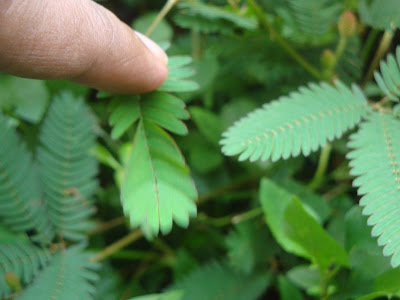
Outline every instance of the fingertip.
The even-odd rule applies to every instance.
[[[157,59],[165,65],[169,64],[168,63],[168,57],[164,51],[163,51],[159,45],[152,40],[146,36],[140,33],[141,32],[134,31],[135,33],[140,39],[143,43]]]

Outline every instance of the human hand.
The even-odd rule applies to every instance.
[[[108,92],[119,93],[138,93],[145,92],[155,89],[162,84],[168,74],[167,63],[167,57],[161,48],[147,37],[135,32],[105,8],[90,0],[0,0],[0,72],[28,78],[45,79],[66,79]]]

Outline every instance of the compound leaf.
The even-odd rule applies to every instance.
[[[0,297],[9,297],[14,291],[7,283],[5,279],[10,273],[18,281],[24,285],[29,284],[44,266],[47,264],[51,257],[49,252],[47,249],[41,248],[31,243],[28,237],[22,234],[16,235],[0,227]]]
[[[22,143],[12,127],[9,126],[6,117],[0,114],[0,216],[1,222],[14,232],[32,231],[33,235],[32,239],[44,243],[49,243],[54,235],[54,229],[47,214],[45,201],[44,201],[38,178],[38,172],[33,162],[31,154]]]
[[[358,194],[362,196],[359,205],[364,206],[363,214],[369,215],[368,224],[373,226],[372,233],[373,236],[379,236],[378,245],[385,246],[382,253],[386,256],[392,256],[391,263],[393,267],[400,266],[400,218],[398,214],[400,210],[400,203],[399,199],[400,191],[400,121],[388,113],[380,112],[371,115],[368,121],[361,124],[359,131],[351,136],[348,146],[354,150],[346,156],[350,159],[351,175],[356,176],[353,185],[358,188]]]
[[[83,251],[82,246],[78,245],[61,251],[54,255],[50,263],[37,277],[31,286],[24,290],[18,299],[23,300],[30,300],[34,299],[49,300],[55,299],[60,300],[83,299],[88,300],[93,299],[93,295],[95,291],[92,282],[98,279],[98,275],[93,271],[98,268],[98,264],[90,262],[91,254]]]
[[[95,177],[97,173],[97,165],[95,157],[88,153],[95,145],[94,123],[91,114],[82,99],[77,99],[70,93],[64,93],[55,98],[48,112],[40,134],[40,146],[37,152],[37,157],[40,167],[40,173],[46,199],[49,207],[48,212],[59,236],[73,240],[85,238],[84,232],[93,226],[88,217],[94,213],[90,200],[97,188],[97,181]]]
[[[197,193],[194,185],[179,149],[173,140],[165,131],[155,124],[145,119],[140,121],[134,138],[132,151],[129,158],[121,188],[122,202],[125,213],[129,216],[133,226],[141,225],[149,228],[152,233],[156,235],[160,231],[165,234],[171,230],[173,220],[180,226],[187,227],[189,222],[189,216],[196,216],[196,206],[194,202],[197,197]]]
[[[389,99],[395,101],[399,101],[400,95],[400,46],[398,46],[396,50],[396,58],[391,54],[388,55],[387,61],[381,61],[380,66],[380,73],[376,71],[374,72],[375,79],[381,89],[386,95]]]
[[[251,161],[270,159],[276,161],[281,158],[286,159],[290,157],[295,157],[302,153],[307,156],[312,152],[323,146],[329,141],[342,136],[344,132],[354,127],[369,110],[366,100],[359,88],[353,85],[353,92],[338,80],[335,87],[326,83],[316,84],[310,84],[308,88],[302,87],[296,92],[265,105],[238,121],[224,133],[221,143],[223,146],[222,150],[226,156],[240,154],[239,158],[240,162],[247,159]]]

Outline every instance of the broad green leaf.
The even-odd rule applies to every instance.
[[[295,197],[267,179],[261,180],[260,198],[268,224],[277,241],[286,251],[309,259],[323,269],[327,269],[333,264],[345,266],[349,265],[347,254],[341,245],[334,240],[318,223],[307,211],[300,201]]]
[[[291,202],[293,197],[294,196],[271,181],[265,178],[261,180],[260,193],[260,199],[266,219],[268,225],[274,237],[281,246],[288,252],[304,257],[308,257],[307,252],[299,245],[288,238],[283,228],[285,221],[284,217],[286,209]]]
[[[20,118],[33,123],[38,123],[41,119],[46,110],[49,99],[49,94],[46,88],[44,81],[22,78],[1,74],[0,75],[0,107],[4,109],[12,109]]]
[[[278,275],[278,284],[281,300],[303,300],[304,298],[299,290],[288,280],[284,276],[280,275],[279,277]]]
[[[342,246],[331,237],[329,235],[317,222],[317,221],[308,214],[301,203],[297,198],[292,198],[291,202],[285,210],[284,221],[284,230],[289,239],[290,239],[305,250],[308,256],[315,263],[323,269],[327,269],[333,265],[349,266],[349,262],[347,254]]]
[[[305,290],[308,294],[312,295],[316,295],[320,293],[321,273],[315,266],[301,265],[297,265],[288,271],[286,274],[287,279],[296,286],[300,288]]]

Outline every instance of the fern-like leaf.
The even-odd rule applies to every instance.
[[[362,22],[376,28],[384,30],[395,30],[396,28],[400,28],[400,6],[398,0],[360,0],[358,2],[359,8],[359,12]]]
[[[354,150],[346,156],[350,159],[351,175],[358,177],[353,182],[354,186],[358,187],[358,194],[363,196],[360,201],[360,205],[365,207],[362,214],[369,215],[368,224],[373,226],[372,233],[373,236],[379,236],[378,245],[385,245],[382,253],[386,256],[392,255],[391,263],[393,267],[400,266],[400,199],[400,121],[387,113],[379,112],[371,115],[367,122],[362,123],[359,131],[351,136],[348,146]]]
[[[97,166],[95,158],[89,155],[89,150],[95,146],[95,139],[93,119],[82,99],[75,99],[71,93],[65,93],[55,98],[48,112],[40,134],[40,140],[41,144],[38,150],[37,159],[40,165],[41,177],[47,202],[49,207],[48,211],[52,222],[57,230],[58,235],[71,240],[78,240],[85,237],[84,231],[88,230],[92,224],[87,218],[94,212],[90,200],[98,185],[95,177],[97,173]]]
[[[110,123],[113,127],[112,132],[113,138],[119,138],[131,126],[138,123],[128,163],[124,167],[124,176],[121,186],[121,195],[124,212],[129,215],[132,226],[141,226],[145,231],[155,235],[160,231],[165,234],[171,230],[174,220],[179,226],[188,227],[189,216],[196,216],[196,207],[194,203],[197,197],[197,192],[182,155],[179,149],[172,138],[164,129],[176,134],[183,135],[187,134],[187,126],[181,121],[188,119],[189,115],[182,100],[166,92],[188,92],[198,88],[197,83],[186,79],[194,74],[193,68],[188,67],[192,60],[189,56],[176,56],[169,58],[169,74],[165,83],[155,92],[137,96],[127,96],[114,98],[110,105],[111,112]]]
[[[45,243],[49,243],[54,235],[54,229],[47,215],[45,202],[44,203],[37,170],[33,162],[31,154],[22,143],[12,127],[9,126],[6,118],[0,113],[0,216],[1,222],[14,232],[19,232],[30,231],[33,235],[33,240]]]
[[[59,251],[52,259],[49,265],[40,273],[31,286],[24,290],[18,299],[23,300],[30,300],[34,299],[47,300],[57,299],[62,300],[83,299],[88,300],[92,299],[95,289],[92,282],[98,279],[98,275],[93,271],[98,268],[98,264],[89,262],[91,254],[83,251],[83,246],[79,245],[70,247],[66,250]]]
[[[237,28],[241,28],[249,30],[253,30],[257,28],[257,23],[255,20],[223,8],[224,7],[215,6],[199,2],[183,2],[178,5],[180,9],[180,13],[175,16],[175,22],[182,27],[195,29],[205,33],[218,32],[226,34],[230,34]]]
[[[375,79],[381,89],[386,95],[390,99],[394,101],[399,101],[400,97],[400,46],[398,46],[396,50],[396,58],[391,54],[388,56],[387,61],[381,61],[380,66],[380,73],[375,70],[374,76],[375,74]]]
[[[317,1],[313,0],[286,0],[287,8],[283,8],[278,10],[278,14],[282,16],[285,21],[285,23],[291,25],[287,28],[294,31],[291,35],[292,39],[300,41],[302,40],[311,41],[319,43],[326,41],[321,38],[331,29],[333,24],[337,23],[342,7],[338,1],[330,0],[321,0]]]
[[[169,74],[166,80],[158,90],[166,92],[188,92],[196,90],[200,87],[198,85],[196,82],[186,79],[194,75],[194,69],[187,66],[192,63],[192,58],[189,56],[175,56],[169,58],[168,63]]]
[[[126,214],[130,216],[131,224],[135,226],[142,225],[156,235],[160,231],[165,234],[171,230],[173,219],[180,226],[187,227],[190,216],[196,216],[196,207],[194,202],[197,197],[197,193],[189,174],[189,171],[179,150],[172,138],[162,129],[150,121],[142,120],[138,126],[128,164],[125,170],[125,176],[121,188],[123,208]]]
[[[195,270],[192,272],[184,279],[173,286],[173,290],[183,290],[183,296],[180,300],[207,300],[211,299],[228,300],[249,300],[258,299],[258,298],[266,288],[270,282],[270,275],[267,273],[248,275],[244,275],[235,271],[227,266],[217,262],[213,262]]]
[[[259,159],[263,161],[269,159],[276,161],[281,158],[286,159],[291,156],[295,157],[301,153],[308,155],[335,138],[341,137],[344,132],[354,127],[369,110],[366,99],[359,88],[353,85],[353,92],[338,80],[335,88],[325,83],[318,84],[310,84],[308,88],[302,87],[298,91],[267,104],[237,122],[223,134],[222,151],[227,155],[235,155],[241,153],[239,157],[240,162],[247,159],[254,161]]]
[[[22,234],[17,235],[13,234],[2,228],[0,228],[0,298],[9,296],[14,292],[11,287],[7,284],[5,279],[9,274],[13,274],[23,285],[29,284],[39,272],[41,268],[45,266],[51,257],[49,251],[38,247],[32,244],[26,236]]]

